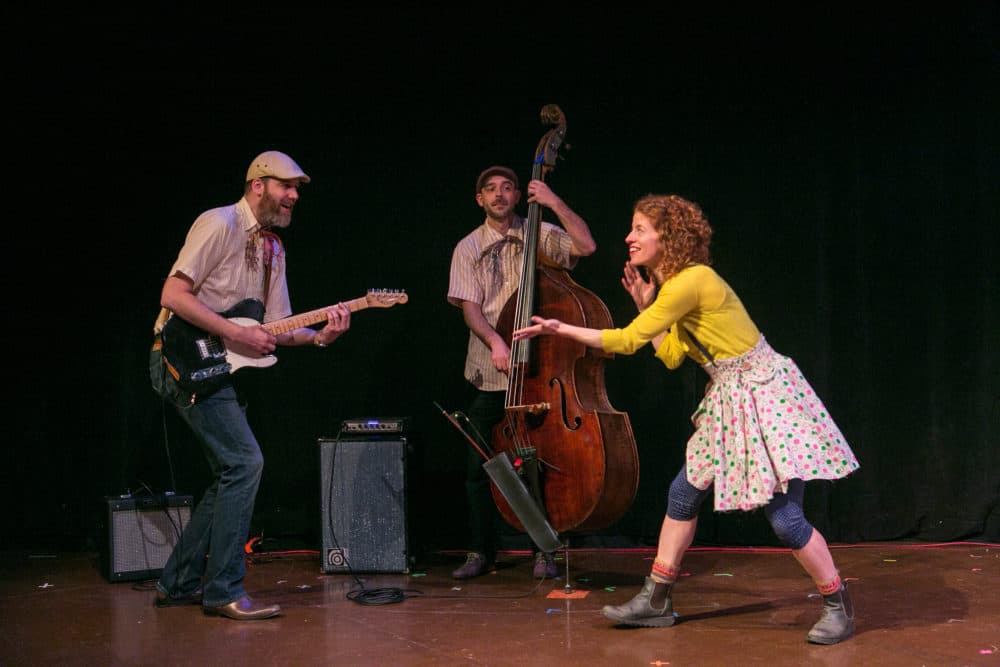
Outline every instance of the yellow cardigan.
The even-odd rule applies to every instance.
[[[661,333],[670,329],[655,355],[670,369],[676,369],[687,355],[700,364],[709,362],[681,329],[685,328],[703,344],[715,359],[723,359],[742,355],[754,347],[760,338],[760,333],[739,298],[729,285],[709,266],[698,264],[685,268],[665,282],[660,288],[655,301],[624,328],[601,330],[601,346],[606,352],[631,354]]]

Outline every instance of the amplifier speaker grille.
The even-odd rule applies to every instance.
[[[191,496],[166,495],[119,498],[107,496],[107,538],[102,554],[102,563],[105,576],[111,582],[157,579],[183,530],[189,524],[193,502]]]
[[[343,572],[409,572],[406,512],[406,439],[371,436],[348,439],[318,439],[320,451],[322,539],[321,570],[326,573]]]

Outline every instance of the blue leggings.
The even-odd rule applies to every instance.
[[[803,512],[804,483],[802,479],[793,479],[788,482],[788,493],[776,493],[771,500],[764,508],[764,513],[780,542],[791,549],[801,549],[807,544],[812,535],[814,528],[806,519]],[[677,521],[687,521],[697,517],[701,505],[712,490],[712,485],[704,490],[699,490],[688,482],[683,466],[671,484],[669,490],[667,516]]]

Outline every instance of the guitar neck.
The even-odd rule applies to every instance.
[[[327,311],[334,306],[326,307],[306,312],[286,318],[263,324],[262,328],[275,335],[286,333],[295,329],[307,327],[327,320]],[[355,312],[370,307],[366,297],[360,297],[343,303],[348,306],[351,312]]]

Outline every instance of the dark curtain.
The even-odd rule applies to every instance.
[[[346,10],[331,21],[297,19],[296,39],[286,44],[255,16],[226,17],[224,30],[200,31],[178,13],[151,22],[123,15],[23,21],[11,48],[27,66],[10,72],[14,122],[8,126],[7,200],[18,209],[8,222],[5,320],[7,444],[0,473],[4,511],[0,547],[95,548],[103,538],[108,496],[173,491],[197,497],[208,481],[203,456],[176,416],[163,410],[147,384],[147,351],[162,281],[198,212],[237,201],[251,157],[273,147],[293,155],[313,178],[285,231],[293,306],[298,313],[383,288],[408,290],[407,304],[356,313],[350,333],[326,350],[281,349],[276,367],[239,371],[267,465],[255,512],[254,533],[319,544],[320,480],[318,439],[336,436],[343,419],[409,416],[409,531],[419,548],[462,548],[465,522],[461,481],[465,443],[433,404],[461,410],[466,330],[459,311],[445,302],[451,249],[482,217],[472,197],[475,177],[487,164],[508,164],[528,178],[543,104],[558,102],[568,118],[567,149],[548,183],[589,222],[600,249],[576,268],[574,278],[606,302],[616,324],[626,325],[635,310],[619,284],[632,201],[646,192],[676,192],[701,203],[715,229],[714,262],[775,348],[796,360],[833,415],[862,463],[850,478],[807,486],[806,513],[831,542],[1000,540],[1000,411],[997,286],[1000,161],[997,5],[963,3],[929,17],[898,9],[761,11],[720,15],[589,11],[538,54],[529,29],[513,29],[502,57],[477,30],[449,33],[400,12],[393,21]],[[669,373],[646,351],[605,363],[610,402],[630,415],[640,454],[640,485],[634,505],[612,527],[578,539],[597,544],[653,544],[705,378],[691,363]],[[774,539],[761,513],[719,515],[705,511],[697,540],[715,544],[772,544]],[[59,56],[35,66],[40,49]]]

